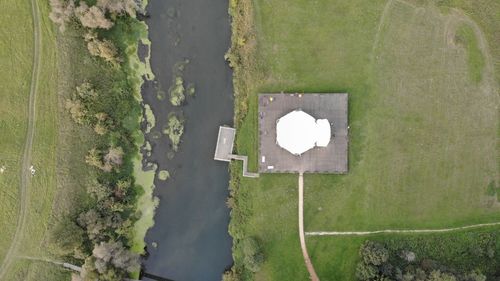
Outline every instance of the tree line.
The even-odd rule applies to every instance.
[[[69,115],[76,124],[92,128],[94,132],[95,145],[82,160],[94,168],[97,176],[92,183],[87,186],[88,202],[85,207],[76,217],[64,221],[58,225],[56,231],[58,244],[70,258],[75,259],[82,264],[82,274],[73,274],[72,281],[96,280],[109,281],[122,280],[140,269],[140,256],[130,250],[134,223],[140,216],[136,209],[137,198],[141,192],[141,188],[134,183],[132,158],[139,152],[136,142],[138,137],[141,108],[134,96],[133,90],[138,82],[131,78],[132,72],[127,63],[128,55],[124,52],[128,44],[136,44],[139,39],[137,30],[140,25],[135,13],[141,12],[141,7],[133,0],[99,0],[95,1],[71,0],[50,0],[50,18],[63,34],[69,28],[80,34],[90,54],[96,57],[96,64],[105,65],[105,69],[99,78],[107,82],[85,81],[76,87],[71,97],[67,99],[65,105]]]

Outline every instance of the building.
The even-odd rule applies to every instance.
[[[319,94],[315,93],[297,94],[279,93],[281,94],[260,94],[258,99],[259,149],[259,173],[347,173],[348,169],[348,94],[344,93]]]
[[[279,94],[259,94],[258,101],[258,137],[259,141],[258,162],[258,173],[335,173],[339,174],[348,173],[348,93],[328,93],[289,94],[281,93]],[[233,144],[236,132],[233,128],[225,127],[220,127],[214,159],[222,161],[243,160],[244,175],[255,178],[259,174],[247,172],[248,156],[233,155]]]

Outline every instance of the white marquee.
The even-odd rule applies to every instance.
[[[317,146],[321,147],[325,147],[329,144],[331,136],[331,127],[329,121],[326,119],[320,119],[316,120],[315,118],[301,110],[295,110],[285,115],[277,120],[276,128],[277,136],[277,144],[291,153],[297,155],[299,155]]]

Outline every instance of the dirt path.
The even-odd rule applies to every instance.
[[[313,281],[320,281],[315,271],[307,251],[305,240],[304,230],[303,217],[303,196],[304,192],[303,183],[303,173],[300,173],[298,182],[299,192],[299,198],[298,202],[299,208],[299,235],[301,247],[302,252],[306,266],[310,275],[310,279]]]
[[[27,207],[29,200],[28,186],[30,182],[31,174],[29,170],[32,159],[32,148],[35,126],[35,109],[36,95],[40,70],[41,34],[38,5],[36,0],[31,0],[32,9],[33,31],[33,37],[34,41],[33,50],[33,62],[31,82],[29,97],[28,120],[28,127],[22,159],[22,164],[20,172],[21,181],[20,188],[20,194],[19,211],[15,233],[8,251],[0,267],[0,280],[3,279],[14,258],[14,256],[19,247],[24,230],[27,217]]]
[[[466,226],[449,228],[435,229],[399,229],[401,230],[394,229],[390,229],[371,231],[326,231],[306,232],[305,234],[308,236],[342,236],[353,235],[357,236],[387,233],[437,233],[450,232],[462,230],[472,229],[486,227],[499,226],[500,222],[495,222],[493,223],[487,223],[470,225]]]

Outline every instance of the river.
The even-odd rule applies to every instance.
[[[156,117],[156,125],[151,134],[146,136],[152,145],[152,154],[149,160],[158,164],[160,170],[167,169],[172,177],[166,181],[155,180],[155,195],[160,198],[160,204],[156,211],[154,227],[148,231],[146,238],[149,256],[144,262],[144,269],[146,273],[177,281],[220,281],[223,271],[232,265],[231,247],[233,242],[228,234],[229,211],[225,203],[228,192],[229,175],[227,163],[214,161],[213,157],[219,124],[231,125],[233,117],[232,73],[223,57],[230,45],[230,20],[227,10],[228,0],[150,0],[147,10],[149,15],[147,21],[151,43],[151,65],[157,81],[146,83],[143,88],[143,100],[150,105]],[[184,105],[180,107],[172,107],[168,99],[168,89],[172,83],[174,65],[189,59],[183,74],[185,84],[194,83],[196,90],[194,97],[188,97]],[[165,125],[169,114],[174,111],[183,114],[185,121],[185,130],[179,150],[170,160],[167,155],[171,154],[167,137],[158,134]],[[159,90],[167,93],[165,100],[158,100],[157,95]],[[153,241],[157,246],[153,247]]]

